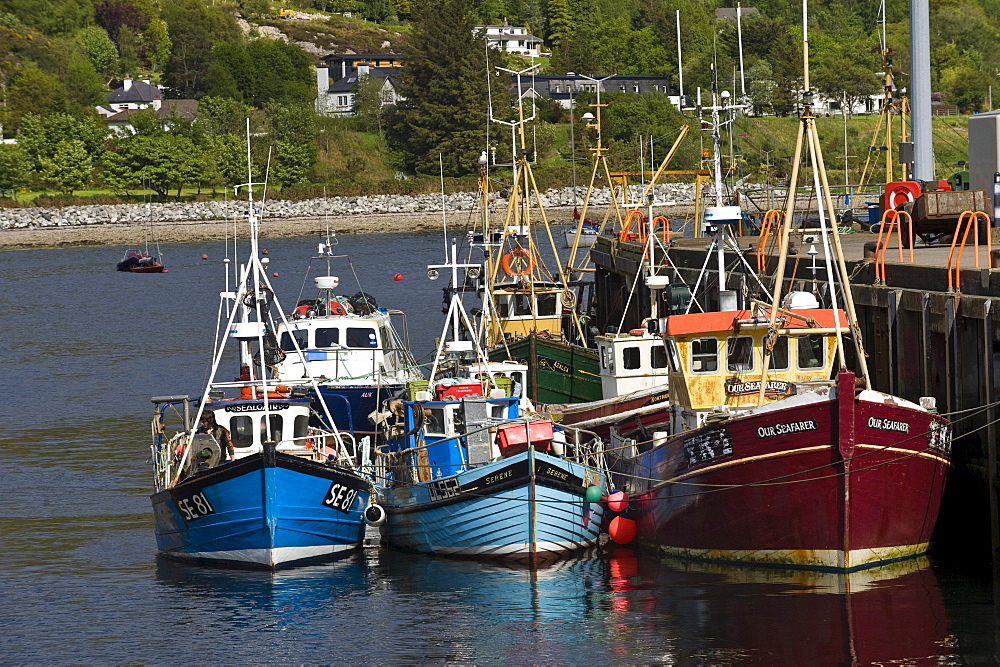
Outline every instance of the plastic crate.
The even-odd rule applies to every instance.
[[[436,385],[436,397],[438,401],[451,400],[459,400],[468,396],[481,396],[485,395],[483,383],[476,382],[468,383],[446,385],[442,384]]]
[[[551,420],[538,420],[527,423],[515,423],[497,427],[497,443],[502,456],[508,456],[527,451],[529,440],[532,447],[538,451],[548,452],[551,448],[551,444],[553,436],[553,424]]]

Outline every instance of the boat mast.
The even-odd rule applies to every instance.
[[[822,201],[820,205],[826,207],[826,219],[820,211],[821,233],[826,237],[827,232],[825,220],[829,220],[833,249],[837,264],[849,321],[847,327],[851,331],[861,372],[860,378],[865,388],[870,388],[866,359],[850,287],[850,280],[845,263],[836,222],[836,218],[812,108],[814,93],[810,89],[808,50],[808,27],[807,0],[803,0],[802,6],[803,26],[803,110],[797,137],[792,169],[789,181],[787,202],[780,236],[778,261],[769,316],[769,324],[763,352],[763,366],[758,397],[759,404],[764,404],[771,353],[778,334],[777,319],[780,307],[789,241],[796,201],[796,193],[802,165],[802,149],[805,142],[814,171],[814,182],[822,191]],[[836,333],[837,349],[841,368],[846,368],[843,337],[844,326],[839,322],[839,310],[836,306],[836,290],[832,280],[832,269],[828,270],[831,280],[830,295],[834,302],[834,328]]]

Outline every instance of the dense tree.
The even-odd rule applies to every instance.
[[[77,32],[76,38],[96,71],[108,77],[114,76],[119,73],[119,60],[117,48],[105,30],[98,26],[89,26]]]
[[[198,158],[198,154],[192,141],[186,137],[162,132],[154,135],[139,134],[118,140],[114,150],[104,153],[105,168],[103,178],[108,187],[124,195],[145,186],[157,193],[162,201],[167,200],[170,190],[176,190],[178,197],[183,187],[201,181],[203,164]]]
[[[165,65],[164,80],[175,96],[183,98],[200,98],[206,94],[211,83],[209,71],[214,60],[212,45],[241,41],[241,34],[234,18],[219,7],[196,0],[173,0],[163,5],[161,17],[166,23],[172,43],[169,57]]]
[[[420,0],[414,3],[414,26],[410,41],[411,56],[403,73],[406,99],[397,109],[390,124],[390,144],[400,152],[407,167],[422,173],[437,173],[440,154],[446,175],[461,175],[473,172],[478,157],[486,144],[484,128],[487,106],[485,47],[481,35],[471,38],[475,22],[470,0]]]
[[[88,183],[91,175],[93,166],[91,156],[87,151],[84,142],[77,139],[64,139],[56,144],[55,149],[51,156],[44,157],[39,161],[41,182],[58,190],[63,194],[71,195],[73,191],[82,187]]]
[[[15,193],[18,189],[27,185],[31,177],[31,162],[28,156],[22,148],[16,145],[2,144],[0,148],[0,196],[10,193]]]
[[[88,0],[3,0],[3,9],[14,16],[25,25],[52,36],[70,35],[80,28],[92,23],[94,14],[92,3]]]
[[[383,93],[385,80],[379,77],[366,76],[368,77],[360,77],[354,91],[354,99],[353,112],[360,121],[361,126],[368,131],[383,133],[385,120],[387,115]]]
[[[315,86],[310,59],[299,46],[279,40],[257,39],[249,42],[220,44],[214,51],[218,64],[227,70],[242,100],[259,109],[270,101],[293,104],[310,104],[315,97]]]

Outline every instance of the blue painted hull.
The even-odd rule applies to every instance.
[[[400,384],[385,384],[377,387],[372,385],[342,386],[319,384],[320,394],[326,402],[338,430],[354,433],[360,437],[367,434],[374,434],[374,426],[367,419],[368,415],[379,408],[381,403],[387,399],[403,392],[404,386]],[[325,413],[318,402],[314,400],[313,411],[322,417],[313,425],[322,426],[325,421]]]
[[[164,555],[173,558],[260,567],[271,569],[302,562],[346,555],[362,543],[364,532],[363,513],[368,504],[370,493],[367,482],[356,474],[290,455],[266,452],[249,456],[194,475],[175,486],[152,495],[158,550]]]
[[[606,493],[609,484],[603,474],[579,464],[545,454],[529,451],[450,476],[410,486],[378,489],[388,517],[381,527],[381,539],[392,546],[424,553],[521,561],[537,564],[597,544],[603,512],[602,504],[586,501],[586,486],[597,485]]]

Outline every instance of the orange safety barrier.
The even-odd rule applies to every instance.
[[[910,256],[910,263],[914,263],[914,234],[912,216],[906,211],[890,209],[885,211],[880,221],[875,253],[875,274],[876,284],[885,284],[886,277],[885,254],[890,242],[894,230],[897,230],[897,238],[898,258],[899,262],[903,262],[902,243],[902,223],[899,218],[904,216],[908,223],[907,227]],[[888,221],[888,230],[884,229]],[[885,241],[883,245],[883,235]]]
[[[959,217],[949,252],[947,268],[948,274],[948,292],[960,292],[960,264],[970,229],[974,230],[975,266],[979,267],[978,243],[979,231],[979,219],[982,218],[984,222],[984,227],[987,231],[987,261],[989,262],[992,250],[990,226],[990,216],[982,211],[964,211]],[[959,233],[962,233],[962,238],[955,261],[954,282],[952,271],[952,261],[958,239]]]
[[[618,236],[620,241],[632,241],[638,239],[642,233],[643,221],[643,214],[637,209],[632,209],[626,216]],[[634,219],[636,222],[636,231],[632,232],[632,225]]]
[[[762,273],[766,267],[766,246],[772,231],[783,219],[783,211],[775,209],[771,209],[766,212],[762,222],[755,253],[757,261],[757,270]]]

